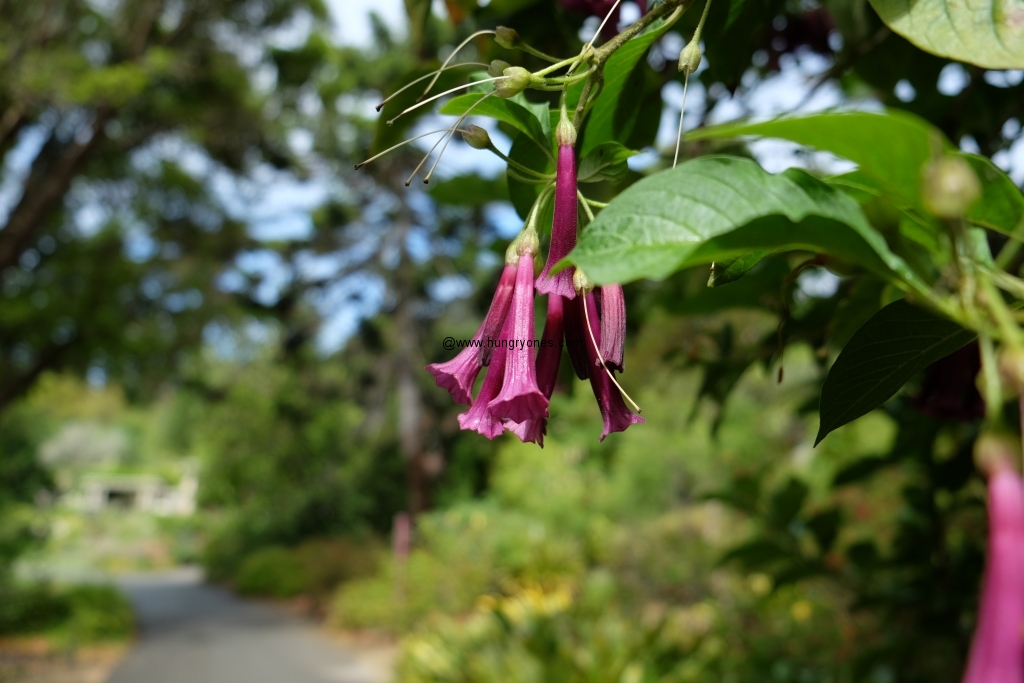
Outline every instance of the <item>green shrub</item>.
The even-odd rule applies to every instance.
[[[257,550],[245,558],[234,578],[234,588],[243,595],[262,596],[278,598],[287,598],[296,596],[306,591],[310,583],[306,569],[293,550],[272,546]]]
[[[134,624],[134,615],[129,602],[115,587],[100,585],[83,585],[59,588],[43,583],[7,584],[0,588],[0,633],[13,635],[42,634],[77,643],[124,639],[131,634]]]

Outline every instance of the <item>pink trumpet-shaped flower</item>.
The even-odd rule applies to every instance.
[[[479,393],[469,410],[461,414],[457,418],[461,429],[475,431],[492,440],[503,433],[506,427],[503,419],[493,414],[489,407],[489,403],[499,394],[502,385],[508,353],[508,349],[500,345],[494,352]],[[502,340],[508,339],[509,325],[507,320],[505,325],[502,329],[500,336]]]
[[[538,388],[545,397],[550,399],[555,386],[562,353],[563,319],[563,299],[556,295],[549,295],[545,325],[536,363]],[[543,437],[546,433],[547,418],[525,420],[521,423],[512,423],[512,431],[524,442],[533,442],[543,447]]]
[[[433,374],[437,385],[448,390],[455,402],[467,405],[473,405],[472,396],[473,385],[481,368],[489,364],[494,349],[487,345],[489,340],[496,339],[507,316],[512,301],[517,272],[516,264],[507,264],[504,268],[487,315],[473,338],[473,342],[481,342],[480,346],[471,344],[448,362],[428,365],[426,369]]]
[[[593,294],[580,297],[579,306],[587,305],[593,340],[590,334],[586,334],[586,348],[591,367],[590,376],[591,385],[601,411],[604,424],[604,428],[600,438],[602,442],[610,433],[625,431],[630,425],[646,422],[642,417],[631,412],[626,405],[619,390],[610,379],[610,371],[600,367],[597,350],[593,342],[595,340],[600,344],[600,330],[595,300]]]
[[[968,664],[963,677],[963,683],[1024,683],[1024,558],[1024,482],[1004,461],[996,466],[989,479],[989,541],[978,623],[972,642]]]
[[[624,368],[623,363],[626,326],[626,316],[624,295],[621,285],[613,284],[600,287],[601,300],[600,345],[601,356],[604,360],[608,368],[622,372]]]
[[[549,251],[545,265],[537,281],[537,291],[543,294],[558,295],[568,299],[575,299],[576,293],[573,283],[574,267],[568,267],[554,275],[550,274],[551,269],[571,252],[577,242],[577,182],[574,146],[575,142],[575,132],[567,120],[559,124],[557,137],[559,143],[554,202],[554,213]]]
[[[501,336],[512,343],[506,355],[503,385],[500,392],[488,405],[490,412],[496,416],[519,422],[547,417],[548,399],[538,388],[536,370],[534,363],[534,267],[533,260],[534,250],[528,249],[519,257],[518,272],[511,309]]]

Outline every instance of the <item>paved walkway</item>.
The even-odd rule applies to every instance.
[[[141,640],[116,669],[108,683],[386,683],[388,679],[387,652],[357,653],[333,642],[313,624],[286,614],[270,606],[242,601],[226,591],[204,585],[197,571],[180,570],[173,572],[118,581],[135,606],[140,624]]]

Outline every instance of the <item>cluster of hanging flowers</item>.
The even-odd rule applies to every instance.
[[[576,376],[589,380],[605,423],[600,439],[645,420],[627,407],[626,400],[639,412],[637,405],[622,391],[613,373],[622,372],[625,337],[625,303],[621,285],[594,286],[580,269],[570,266],[551,273],[576,245],[578,200],[575,151],[576,132],[564,112],[556,131],[558,151],[554,196],[554,215],[547,258],[540,275],[535,275],[535,262],[541,247],[536,225],[540,209],[535,204],[524,229],[507,250],[504,268],[489,310],[469,346],[450,361],[427,366],[439,386],[448,390],[455,401],[470,407],[457,418],[462,429],[477,431],[491,440],[509,430],[523,441],[543,445],[550,399],[556,384],[564,343]],[[541,339],[534,339],[534,305],[537,294],[547,295],[546,319]],[[478,375],[484,367],[488,368],[477,396],[471,394]]]

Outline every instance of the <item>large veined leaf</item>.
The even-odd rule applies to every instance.
[[[1019,0],[905,0],[871,0],[871,4],[884,22],[894,31],[927,52],[991,69],[1024,69],[1024,3]]]
[[[540,122],[533,112],[521,105],[507,99],[473,93],[455,97],[438,110],[440,114],[461,115],[471,110],[471,114],[493,118],[506,123],[525,134],[541,148],[548,149],[550,144]]]
[[[1020,229],[1024,216],[1024,195],[1008,176],[985,157],[954,151],[940,132],[924,120],[903,112],[891,111],[884,115],[864,112],[837,112],[779,119],[760,123],[735,123],[701,129],[687,134],[690,139],[735,137],[741,135],[756,135],[785,139],[832,153],[859,164],[858,172],[836,178],[837,184],[848,184],[860,190],[886,195],[901,208],[907,210],[918,210],[922,168],[938,149],[959,156],[970,164],[982,182],[983,197],[973,205],[967,216],[968,220],[978,225],[1008,234]],[[914,219],[927,222],[929,218],[918,215]]]
[[[870,412],[890,398],[919,371],[970,342],[976,335],[955,322],[930,311],[899,300],[881,309],[859,329],[845,346],[830,370],[822,389],[820,408],[820,425],[815,445],[832,431]]]
[[[890,111],[885,114],[862,112],[835,112],[784,118],[758,123],[730,123],[687,132],[687,139],[729,138],[746,135],[780,138],[832,153],[859,164],[861,173],[874,180],[899,204],[918,207],[922,169],[935,152],[952,148],[941,133],[924,120],[904,112]]]
[[[769,174],[753,161],[735,157],[704,156],[639,181],[613,200],[586,229],[568,260],[583,268],[596,283],[623,282],[644,278],[660,279],[683,267],[740,256],[756,249],[819,251],[867,267],[886,278],[920,287],[918,280],[903,261],[889,250],[883,238],[869,225],[856,201],[805,172],[794,168],[777,175]]]

